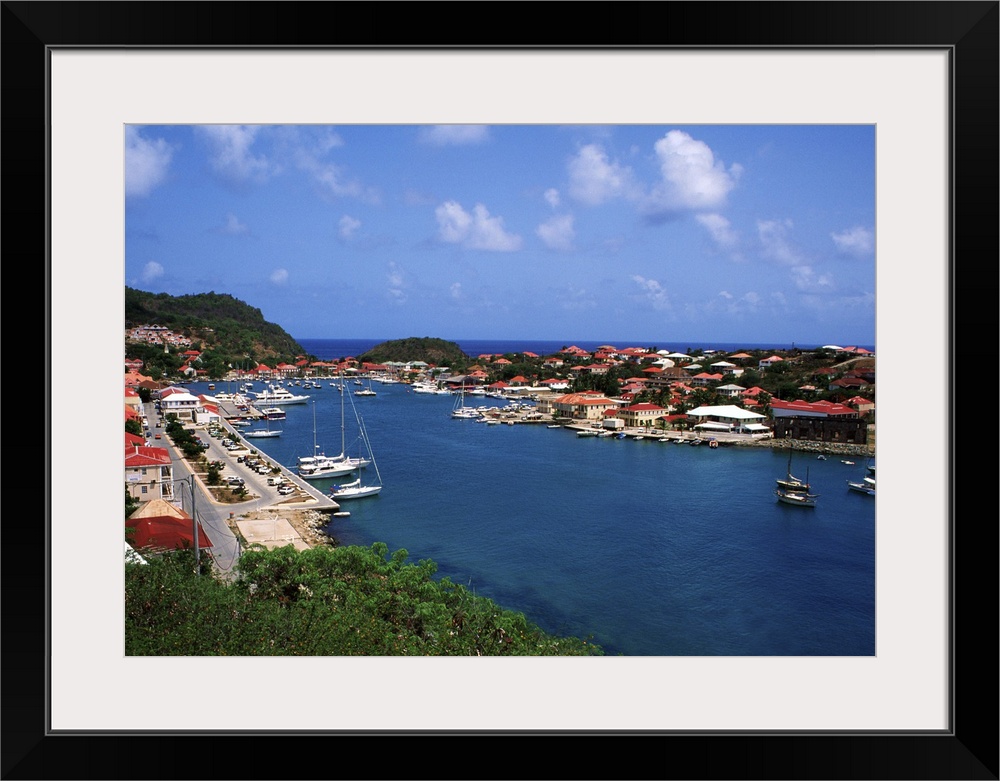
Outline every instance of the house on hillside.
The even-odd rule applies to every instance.
[[[148,501],[155,498],[174,502],[174,488],[171,457],[166,448],[154,447],[127,442],[125,450],[125,484],[130,496],[141,501]]]

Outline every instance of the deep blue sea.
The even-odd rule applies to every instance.
[[[775,479],[786,472],[788,452],[760,448],[683,446],[658,442],[577,437],[572,431],[537,425],[490,425],[450,417],[454,397],[413,393],[406,384],[373,384],[376,397],[346,396],[347,450],[357,450],[356,413],[364,420],[384,487],[378,496],[343,503],[351,517],[335,520],[329,531],[344,544],[386,543],[391,551],[406,548],[410,560],[433,559],[439,574],[524,615],[550,633],[591,638],[609,653],[633,656],[718,655],[814,656],[871,655],[875,653],[875,499],[847,490],[846,481],[861,478],[866,461],[847,466],[837,456],[821,461],[802,453],[793,455],[793,472],[806,473],[820,497],[816,509],[789,507],[775,501]],[[280,437],[256,442],[269,456],[289,467],[314,450],[314,409],[316,442],[327,454],[341,451],[341,396],[327,380],[310,391],[312,403],[287,406]],[[320,359],[357,355],[382,340],[298,340]],[[458,342],[470,354],[526,350],[553,353],[552,342]],[[479,396],[471,403],[495,405],[501,401]],[[194,383],[192,392],[208,392],[205,383]],[[684,352],[689,345],[665,345]],[[319,487],[349,478],[314,483]]]

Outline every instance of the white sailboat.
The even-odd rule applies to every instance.
[[[316,441],[316,410],[314,401],[314,456],[300,457],[298,474],[305,479],[318,479],[343,476],[369,465],[371,460],[361,457],[351,457],[346,454],[345,394],[341,394],[341,450],[338,456],[328,456],[319,452],[319,446]]]
[[[374,482],[363,484],[361,478],[351,482],[332,486],[329,495],[336,501],[362,498],[378,494],[382,489],[382,479],[372,452],[369,438],[362,418],[358,417],[358,421],[361,434],[361,442],[365,445],[370,462],[374,468],[376,478]]]
[[[314,402],[314,452],[312,456],[299,457],[297,473],[302,478],[308,480],[328,478],[348,475],[358,468],[357,464],[327,456],[319,452],[319,446],[316,441],[316,402]],[[341,418],[342,440],[342,448],[341,457],[343,457],[344,432],[343,403],[342,398],[342,414]]]
[[[476,408],[465,405],[465,386],[463,382],[458,400],[454,406],[450,417],[464,419],[478,419],[480,416],[480,411]]]
[[[271,430],[270,425],[270,418],[265,417],[266,428],[264,429],[251,430],[243,432],[242,436],[246,438],[267,438],[280,436],[282,430],[278,429]]]
[[[376,392],[372,389],[371,383],[372,381],[370,376],[368,379],[368,388],[355,391],[353,395],[360,396],[377,396]]]

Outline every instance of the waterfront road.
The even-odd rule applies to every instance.
[[[261,475],[238,460],[239,455],[248,455],[253,448],[238,436],[238,431],[224,422],[223,427],[230,432],[231,438],[248,446],[240,450],[230,451],[223,447],[220,440],[209,436],[206,426],[192,426],[194,433],[209,446],[204,455],[211,461],[220,461],[225,465],[221,472],[222,478],[237,476],[244,479],[248,497],[245,501],[234,503],[217,502],[202,481],[202,475],[196,475],[187,461],[165,434],[165,424],[151,402],[145,405],[145,412],[151,428],[150,445],[165,448],[171,456],[176,495],[181,501],[182,509],[190,515],[195,515],[213,544],[211,553],[217,569],[224,574],[231,573],[239,559],[241,548],[239,539],[229,525],[230,518],[279,504],[290,509],[313,509],[323,512],[334,512],[340,508],[336,502],[280,464],[263,459],[280,468],[283,480],[292,484],[296,489],[294,494],[287,496],[279,494],[276,486],[267,485],[268,475]],[[160,440],[155,439],[156,432],[162,436]]]

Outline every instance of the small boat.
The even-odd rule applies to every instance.
[[[702,444],[703,442],[704,441],[699,438],[694,438],[696,439],[691,440],[689,444],[693,446],[698,446]]]
[[[806,492],[783,490],[777,487],[774,492],[779,502],[794,506],[809,507],[815,507],[818,495],[811,494]]]
[[[874,478],[865,476],[860,482],[852,481],[847,481],[847,485],[850,490],[872,496],[876,496],[875,482]]]
[[[854,465],[855,463],[854,461],[850,460],[843,460],[840,462],[846,465]]]
[[[266,407],[261,410],[261,412],[267,420],[283,420],[287,418],[286,413],[283,409],[275,407]]]
[[[208,386],[208,390],[213,391],[214,391],[216,387],[214,383],[210,383]]]
[[[265,429],[261,430],[245,431],[242,436],[246,438],[266,438],[277,437],[281,435],[281,430],[276,430]]]
[[[375,396],[378,394],[371,388],[371,380],[369,377],[369,383],[367,389],[363,388],[354,392],[354,396]]]
[[[606,438],[614,436],[614,432],[609,430],[605,430],[598,433],[598,438]]]
[[[789,492],[804,493],[808,493],[810,489],[808,481],[808,472],[806,480],[802,480],[794,476],[791,472],[791,451],[789,451],[787,471],[785,479],[775,479],[779,490]]]
[[[552,425],[548,425],[547,428],[552,429],[557,429],[563,427],[559,424],[554,424]]]
[[[350,517],[350,511],[339,511],[332,514],[334,518],[343,518]]]
[[[599,431],[591,429],[584,430],[577,430],[577,437],[594,437],[598,436]]]
[[[359,417],[358,420],[362,441],[366,446],[368,451],[367,456],[374,468],[377,479],[373,484],[363,484],[360,478],[349,483],[337,484],[330,488],[330,497],[336,501],[368,497],[378,494],[383,488],[381,477],[371,449],[367,431],[364,425],[363,419]]]
[[[827,459],[826,455],[821,454],[817,456],[817,460],[827,460]]]

